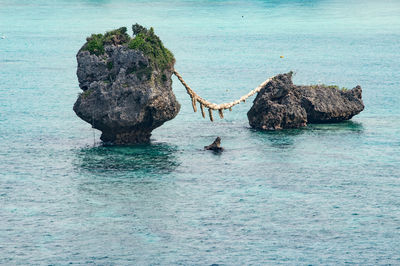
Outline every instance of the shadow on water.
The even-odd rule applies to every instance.
[[[330,134],[328,135],[337,134],[356,134],[361,133],[365,130],[362,124],[358,122],[348,121],[344,121],[336,123],[314,124],[310,124],[306,127],[298,129],[288,129],[272,131],[263,131],[251,129],[253,137],[259,141],[263,142],[268,141],[272,147],[282,149],[292,148],[296,144],[296,140],[303,135],[321,135]]]
[[[174,171],[179,164],[175,155],[177,151],[177,147],[160,143],[152,144],[129,146],[101,146],[84,148],[77,150],[75,164],[77,169],[81,171],[85,171],[98,174],[105,173],[109,174],[111,172],[116,175],[121,174],[134,176],[152,174],[166,174]]]
[[[311,124],[307,126],[304,130],[309,131],[321,131],[321,133],[327,133],[325,132],[336,133],[362,133],[364,130],[362,123],[348,120],[349,121],[345,121],[336,123],[313,124]]]
[[[259,130],[251,129],[252,133],[251,135],[253,136],[259,141],[263,142],[268,141],[272,147],[281,149],[285,149],[293,147],[294,144],[297,137],[305,132],[304,129],[288,129],[272,131],[263,131]]]

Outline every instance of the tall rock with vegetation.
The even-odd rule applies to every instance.
[[[364,108],[362,97],[362,90],[359,85],[354,88],[349,90],[335,86],[317,85],[307,86],[297,86],[293,84],[292,79],[292,72],[278,75],[259,92],[253,103],[253,105],[247,114],[250,126],[257,129],[268,130],[273,130],[304,127],[309,123],[319,123],[336,122],[350,119],[355,115],[359,114]]]
[[[172,119],[178,114],[180,107],[172,90],[172,82],[171,77],[173,73],[175,60],[173,55],[163,44],[152,28],[147,29],[137,24],[132,26],[133,37],[129,36],[125,27],[102,34],[94,34],[87,38],[87,42],[82,47],[77,54],[78,69],[77,74],[80,87],[83,91],[75,103],[73,109],[78,116],[102,132],[101,141],[117,144],[131,144],[149,142],[152,130],[160,126],[165,122]]]

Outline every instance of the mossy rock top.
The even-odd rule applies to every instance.
[[[331,89],[335,89],[339,91],[345,92],[348,91],[348,88],[344,87],[342,87],[341,88],[337,85],[332,85],[320,84],[317,84],[313,85],[305,86],[308,87],[311,89],[317,89],[324,88]]]
[[[133,36],[131,37],[128,35],[126,26],[121,28],[106,32],[105,34],[93,34],[87,38],[87,41],[81,50],[86,50],[98,56],[105,53],[104,47],[107,45],[122,45],[127,47],[130,49],[142,51],[144,55],[149,58],[150,66],[154,69],[162,71],[171,66],[175,63],[175,59],[173,55],[163,44],[159,37],[154,32],[153,28],[148,29],[138,24],[132,25]]]

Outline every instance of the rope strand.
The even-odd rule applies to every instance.
[[[200,104],[201,111],[203,118],[205,118],[204,107],[208,108],[209,112],[210,120],[213,121],[212,110],[218,110],[221,119],[223,119],[223,110],[229,109],[230,112],[233,106],[246,101],[246,99],[257,93],[270,82],[272,78],[266,80],[257,87],[249,92],[249,93],[241,97],[237,100],[228,103],[216,104],[208,101],[204,99],[191,89],[189,85],[185,82],[181,75],[180,75],[175,69],[173,73],[176,76],[185,88],[192,100],[192,106],[195,113],[197,111],[196,102]]]

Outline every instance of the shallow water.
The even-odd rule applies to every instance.
[[[281,1],[95,1],[22,1],[0,0],[0,44],[0,232],[0,264],[163,264],[334,264],[400,264],[400,97],[399,91],[400,69],[400,3],[396,1],[293,0]],[[350,121],[336,124],[312,125],[304,129],[275,132],[258,132],[249,128],[246,113],[252,102],[244,103],[212,124],[192,112],[190,102],[183,88],[174,77],[174,91],[183,108],[177,117],[154,131],[151,144],[131,147],[102,147],[99,142],[99,133],[75,116],[72,107],[79,91],[76,75],[76,53],[88,35],[137,22],[154,28],[177,59],[176,68],[193,88],[206,98],[218,102],[235,99],[270,76],[292,70],[296,72],[294,82],[299,84],[326,83],[350,88],[361,84],[366,109]],[[216,136],[221,136],[226,151],[220,155],[203,151],[202,147],[212,142]]]

